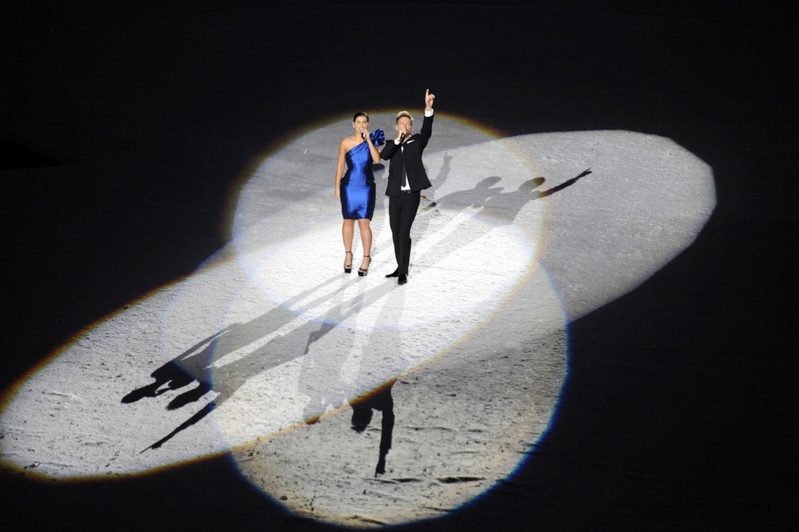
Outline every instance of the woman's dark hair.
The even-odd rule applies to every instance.
[[[353,118],[353,122],[355,122],[356,121],[358,117],[363,116],[366,118],[367,122],[369,122],[369,117],[367,113],[363,112],[356,112]]]

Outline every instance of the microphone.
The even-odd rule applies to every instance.
[[[365,140],[365,135],[362,131],[361,134],[362,140]]]
[[[404,132],[402,133],[401,134],[401,139],[400,139],[402,143],[404,141],[405,137],[406,136]]]

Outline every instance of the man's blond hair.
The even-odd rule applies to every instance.
[[[412,126],[413,124],[413,118],[408,111],[401,111],[396,115],[395,124],[398,123],[399,119],[403,117],[405,117],[409,118]]]

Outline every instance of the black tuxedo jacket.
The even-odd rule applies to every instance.
[[[410,136],[401,145],[403,149],[392,141],[388,142],[381,152],[381,158],[390,162],[386,195],[393,197],[400,197],[403,163],[407,166],[407,175],[408,183],[412,191],[418,191],[429,188],[431,184],[426,173],[422,160],[422,154],[432,134],[433,116],[424,117],[421,132]]]

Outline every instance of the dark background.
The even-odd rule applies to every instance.
[[[439,520],[400,528],[425,530],[795,530],[799,525],[799,465],[797,461],[797,350],[793,310],[797,217],[797,27],[792,2],[651,1],[477,2],[140,2],[123,9],[99,1],[65,2],[41,0],[3,9],[0,36],[2,75],[0,117],[3,240],[2,389],[7,389],[71,336],[120,307],[192,271],[225,243],[229,201],[254,155],[338,114],[360,109],[422,108],[425,87],[437,94],[436,111],[471,118],[505,135],[582,130],[623,129],[671,138],[712,166],[718,206],[694,244],[636,290],[571,324],[571,374],[552,431],[517,475],[473,504]],[[227,459],[221,458],[125,481],[70,483],[32,480],[15,470],[0,473],[3,529],[142,529],[321,530],[332,527],[291,517],[239,478]]]

